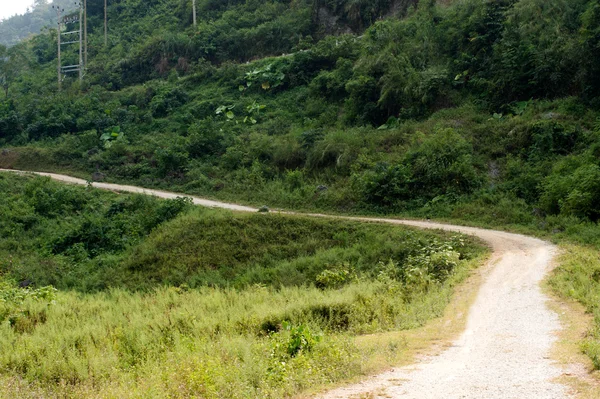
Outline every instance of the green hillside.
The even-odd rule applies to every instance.
[[[598,0],[197,0],[198,26],[192,26],[192,0],[108,0],[108,44],[104,44],[103,1],[88,0],[89,60],[83,80],[67,75],[59,92],[56,73],[56,31],[51,29],[8,48],[0,47],[0,82],[5,90],[0,101],[0,167],[65,172],[89,179],[133,184],[275,208],[350,214],[372,214],[432,218],[520,231],[576,246],[552,278],[552,286],[566,297],[576,298],[600,319],[597,299],[600,239],[600,7]],[[247,229],[247,243],[259,242],[261,229],[275,235],[273,247],[260,255],[232,240],[228,270],[207,255],[212,268],[202,269],[199,262],[177,253],[155,251],[180,239],[163,231],[143,230],[151,236],[121,259],[105,254],[77,264],[74,274],[94,269],[102,258],[118,269],[102,269],[93,280],[77,282],[34,267],[10,271],[12,278],[25,278],[34,271],[39,281],[67,290],[103,291],[103,284],[125,290],[140,285],[148,290],[162,283],[237,288],[251,283],[288,285],[285,278],[298,265],[291,259],[316,243],[300,240],[295,244],[267,219],[241,218],[230,229]],[[201,245],[206,222],[225,216],[186,216],[172,234],[188,235]],[[586,339],[584,349],[600,369],[600,331],[597,327]],[[54,238],[61,251],[76,251],[69,240],[84,232]],[[330,241],[321,238],[319,248],[345,260],[353,252],[335,252]],[[75,48],[64,48],[63,64],[77,63]],[[300,278],[303,284],[320,272],[307,263],[307,275]],[[180,252],[197,253],[200,247],[182,245]],[[301,230],[310,228],[299,221],[287,221]],[[133,273],[148,264],[148,274]],[[0,30],[12,25],[11,20],[0,24]],[[253,267],[265,263],[264,271]]]
[[[183,198],[165,201],[142,195],[124,195],[83,187],[69,187],[46,179],[0,174],[0,346],[0,397],[27,398],[137,397],[280,398],[377,370],[406,355],[408,345],[398,337],[389,337],[371,345],[361,345],[355,338],[360,335],[415,328],[440,315],[451,298],[453,288],[481,261],[486,249],[471,238],[450,234],[354,222],[263,214],[245,214],[194,208]]]
[[[54,34],[40,35],[8,50],[3,65],[7,94],[0,107],[0,140],[8,149],[0,158],[2,166],[68,169],[88,176],[98,171],[105,179],[176,188],[187,192],[277,206],[354,211],[406,211],[426,208],[433,215],[465,202],[491,201],[494,205],[509,201],[519,221],[544,216],[576,217],[594,221],[599,217],[598,176],[597,51],[598,7],[595,2],[528,1],[459,1],[446,6],[422,1],[416,8],[402,2],[252,2],[198,2],[198,28],[191,27],[189,2],[167,1],[142,2],[130,1],[113,2],[109,8],[110,41],[104,48],[101,9],[90,0],[90,61],[84,81],[67,76],[63,92],[56,91]],[[337,30],[350,33],[328,35],[333,19]]]

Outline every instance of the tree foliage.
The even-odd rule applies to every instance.
[[[270,201],[273,189],[281,194],[285,205],[414,209],[483,198],[518,198],[541,214],[556,214],[597,220],[595,185],[598,142],[596,120],[600,103],[599,10],[596,0],[466,0],[442,5],[432,1],[292,0],[198,1],[199,18],[197,27],[192,26],[189,1],[153,0],[109,1],[109,46],[103,46],[103,1],[89,0],[89,61],[83,83],[66,76],[61,93],[56,91],[56,30],[49,29],[12,47],[0,47],[0,82],[5,92],[0,105],[0,141],[1,145],[43,147],[45,157],[24,156],[30,168],[33,160],[149,185],[172,186],[202,194],[243,197],[250,200]],[[21,165],[12,151],[1,164]],[[74,49],[64,48],[66,61],[78,57]],[[566,159],[578,160],[577,166],[562,166]],[[40,2],[32,14],[43,11],[48,5]]]

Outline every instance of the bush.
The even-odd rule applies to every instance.
[[[409,168],[402,164],[398,165],[390,165],[386,163],[379,163],[372,169],[359,174],[353,175],[353,183],[362,194],[363,199],[366,203],[379,206],[390,207],[400,205],[403,201],[407,201],[411,199],[413,195],[410,189],[411,181],[411,172]]]
[[[181,176],[185,173],[189,161],[187,153],[173,148],[160,148],[155,151],[154,155],[157,165],[157,172],[160,177],[174,176],[178,175]]]
[[[552,121],[540,121],[532,124],[528,128],[528,132],[531,142],[529,150],[529,159],[536,160],[547,158],[553,155],[566,155],[572,152],[580,137],[580,130],[574,126],[566,126],[560,123]]]
[[[4,281],[0,281],[0,323],[8,320],[11,327],[21,333],[26,332],[30,332],[36,324],[45,322],[45,313],[43,308],[39,310],[39,306],[33,306],[38,309],[33,309],[32,304],[39,303],[46,305],[52,304],[55,298],[57,290],[49,286],[37,288],[18,288]]]
[[[50,217],[55,217],[59,215],[64,215],[73,212],[81,211],[90,198],[88,194],[76,188],[67,186],[57,186],[48,179],[37,179],[25,185],[25,193],[27,200],[39,215]]]
[[[223,132],[216,122],[211,119],[205,119],[192,125],[188,128],[187,151],[191,158],[199,158],[220,155],[225,150],[225,146],[223,142],[224,138]]]
[[[338,288],[356,278],[356,274],[347,263],[343,265],[330,269],[326,269],[321,272],[316,278],[316,286],[320,288],[325,289]]]
[[[313,332],[307,325],[303,324],[294,327],[290,322],[284,321],[282,324],[282,332],[279,334],[285,337],[283,342],[279,341],[275,341],[273,347],[275,352],[279,350],[279,348],[284,348],[287,355],[291,357],[295,357],[301,353],[312,350],[317,343],[321,340],[322,336]]]
[[[419,135],[398,164],[392,165],[385,163],[380,163],[369,169],[360,173],[354,173],[353,180],[362,195],[365,202],[381,206],[402,206],[409,202],[416,204],[422,204],[434,198],[443,196],[454,197],[470,193],[481,186],[484,179],[478,171],[473,156],[473,150],[470,144],[460,135],[452,129],[437,130],[429,136]]]
[[[541,205],[545,211],[551,214],[556,214],[571,215],[596,221],[600,219],[600,167],[595,164],[584,164],[570,171],[568,170],[571,165],[567,165],[565,161],[556,167],[552,175],[548,176],[542,183],[543,192],[540,201]]]
[[[452,129],[437,130],[431,135],[426,137],[414,147],[409,150],[403,163],[412,169],[413,191],[426,198],[431,198],[441,195],[452,194],[457,195],[470,193],[483,184],[483,178],[477,170],[472,147],[462,136]]]
[[[189,98],[188,94],[180,88],[174,88],[163,91],[164,92],[153,97],[150,103],[150,108],[154,117],[166,117],[175,109],[187,102]]]

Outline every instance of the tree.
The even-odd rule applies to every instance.
[[[9,98],[9,88],[10,86],[18,75],[20,71],[24,70],[29,64],[25,50],[22,45],[18,45],[8,48],[4,45],[0,45],[0,85],[3,89],[5,94],[5,98]]]

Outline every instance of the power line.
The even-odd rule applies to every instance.
[[[79,80],[82,81],[84,72],[84,29],[83,25],[85,17],[84,14],[84,4],[80,2],[74,3],[79,6],[79,15],[62,16],[64,10],[57,6],[52,6],[52,8],[56,10],[58,22],[57,38],[58,56],[58,64],[57,68],[58,72],[58,89],[61,90],[62,86],[63,74],[78,72]],[[77,42],[79,45],[78,53],[79,57],[79,63],[77,64],[63,66],[61,58],[61,46],[76,44]],[[67,26],[78,23],[78,29],[62,32],[62,25]],[[67,37],[67,41],[62,41],[61,38],[63,35]],[[76,34],[79,35],[77,39],[71,37]],[[87,42],[85,46],[87,51]]]

